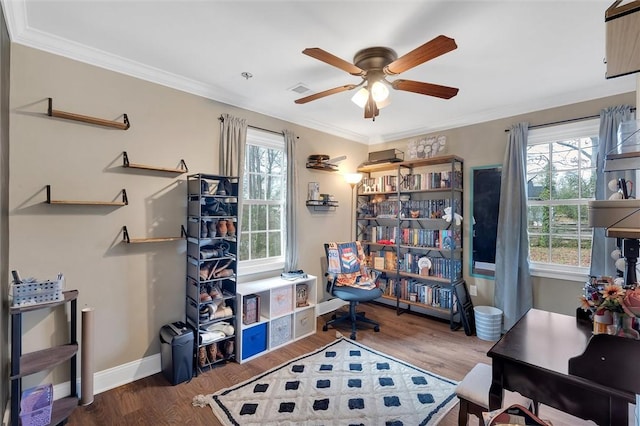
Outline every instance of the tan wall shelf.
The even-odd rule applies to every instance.
[[[188,167],[183,159],[180,160],[178,168],[171,168],[154,166],[135,163],[130,162],[126,151],[123,152],[123,168],[132,168],[146,170],[159,171],[163,172],[180,174],[188,172]]]
[[[186,239],[186,234],[187,236],[186,229],[181,225],[181,235],[178,237],[165,237],[143,238],[130,238],[127,227],[123,225],[122,229],[123,237],[123,242],[129,244],[142,243],[165,242],[182,240]]]
[[[64,205],[82,205],[119,206],[123,206],[128,205],[128,200],[125,188],[121,190],[122,201],[97,201],[75,200],[55,200],[51,198],[51,185],[46,185],[47,200],[45,201],[49,204]]]
[[[130,125],[127,114],[123,114],[123,123],[115,121],[92,117],[58,110],[53,109],[53,98],[48,98],[48,116],[58,118],[83,122],[85,123],[125,130],[129,129]]]

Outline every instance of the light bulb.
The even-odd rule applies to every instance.
[[[373,99],[378,103],[386,100],[389,95],[389,90],[385,84],[380,81],[375,81],[371,87],[372,95]]]

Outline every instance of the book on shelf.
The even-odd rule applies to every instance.
[[[260,303],[260,296],[255,294],[252,294],[244,296],[243,301],[243,324],[248,325],[255,323],[259,321]]]

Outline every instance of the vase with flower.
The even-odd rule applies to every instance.
[[[603,277],[594,285],[588,285],[585,289],[585,295],[581,296],[581,306],[584,310],[592,312],[593,326],[593,334],[599,334],[604,333],[611,334],[638,339],[640,335],[633,327],[637,314],[640,314],[640,289],[624,289],[621,285],[617,284],[609,277]]]

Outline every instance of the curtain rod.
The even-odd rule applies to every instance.
[[[591,119],[598,118],[600,117],[599,113],[598,115],[594,115],[575,118],[546,123],[530,126],[529,125],[529,129],[532,129],[545,127],[554,125],[567,123],[586,120]],[[632,112],[636,111],[636,107],[632,107],[631,110]],[[505,132],[507,133],[511,130],[505,128]]]
[[[253,128],[253,129],[267,132],[279,135],[283,135],[285,133],[283,132],[279,132],[263,128],[251,125],[247,125],[247,127]],[[224,122],[224,119],[221,115],[219,118],[219,121]]]

